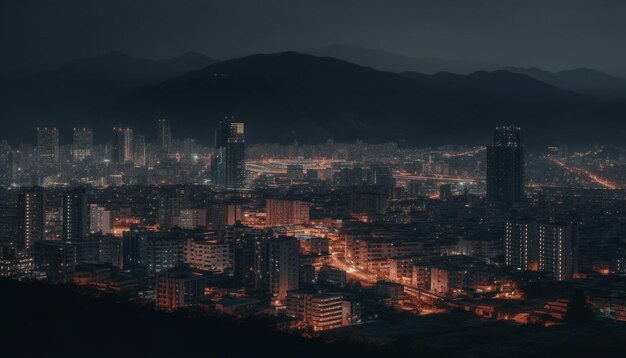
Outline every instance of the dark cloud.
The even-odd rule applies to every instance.
[[[220,58],[252,53],[303,49],[339,43],[386,50],[416,56],[487,60],[505,65],[537,66],[549,69],[560,69],[584,66],[626,74],[626,20],[626,0],[584,0],[377,0],[226,0],[218,1],[184,0],[64,0],[0,0],[0,73],[36,68],[77,58],[118,50],[137,56],[156,58],[169,57],[191,50]]]

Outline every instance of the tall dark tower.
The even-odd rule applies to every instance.
[[[58,167],[59,162],[59,132],[57,128],[37,128],[37,157],[39,168],[44,170]]]
[[[112,151],[112,162],[115,164],[123,164],[132,163],[134,154],[133,137],[133,130],[129,128],[117,128],[113,128],[114,136]]]
[[[171,133],[170,124],[169,120],[165,119],[158,119],[157,138],[158,149],[159,151],[159,156],[161,160],[168,158],[170,153],[171,143]]]
[[[524,168],[524,153],[520,138],[520,128],[515,126],[507,126],[503,127],[496,127],[494,135],[494,143],[487,148],[487,168],[486,181],[487,199],[492,202],[499,205],[509,205],[521,201],[524,196],[524,186],[523,182]]]
[[[215,135],[215,149],[211,164],[212,172],[212,179],[215,186],[224,189],[242,189],[245,185],[245,150],[244,123],[240,123],[232,122],[229,118],[221,121]]]
[[[77,189],[64,194],[63,199],[63,240],[72,242],[84,240],[87,238],[89,231],[89,219],[88,200],[87,195],[83,189]]]

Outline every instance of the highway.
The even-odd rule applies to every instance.
[[[452,182],[484,182],[485,178],[460,177],[454,177],[431,175],[424,175],[412,174],[407,172],[403,170],[395,170],[393,174],[394,178],[398,180],[406,181],[411,180],[431,180],[445,182],[447,181]]]
[[[364,285],[371,285],[376,283],[377,279],[376,275],[374,275],[353,265],[351,265],[339,259],[334,253],[331,257],[332,257],[331,266],[346,272],[348,276],[359,281]]]
[[[563,160],[559,160],[555,158],[549,158],[550,161],[564,169],[572,173],[581,174],[585,176],[593,182],[607,189],[620,189],[622,188],[609,180],[598,175],[590,171],[580,168],[566,165],[564,158]]]
[[[444,157],[449,157],[470,156],[477,154],[486,150],[486,147],[480,147],[467,151],[454,153],[450,153],[444,154]]]

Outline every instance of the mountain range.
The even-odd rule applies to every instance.
[[[503,66],[493,63],[484,61],[464,59],[452,60],[430,57],[414,57],[386,51],[347,45],[334,44],[329,46],[319,48],[302,50],[303,53],[321,57],[331,57],[358,64],[380,70],[392,72],[402,72],[409,71],[427,74],[435,74],[439,72],[449,72],[461,74],[470,74],[477,71],[493,71],[501,68]]]
[[[132,57],[120,52],[112,52],[100,56],[72,61],[56,69],[22,77],[0,79],[0,119],[3,123],[3,132],[21,133],[34,130],[23,126],[50,125],[83,125],[88,126],[93,119],[89,118],[85,119],[85,114],[94,107],[106,103],[112,103],[143,87],[157,84],[167,79],[204,67],[217,61],[202,54],[191,52],[173,58],[162,60],[154,60]]]
[[[626,98],[626,80],[600,71],[583,68],[579,68],[555,72],[551,72],[536,68],[503,67],[503,70],[526,75],[560,88],[567,89],[578,92],[603,97],[619,97]]]
[[[429,57],[413,57],[386,51],[362,48],[354,46],[336,44],[320,48],[304,50],[303,53],[311,54],[317,56],[336,58],[380,70],[394,72],[416,72],[426,74],[435,74],[441,72],[448,72],[460,74],[470,74],[480,71],[490,71],[503,70],[526,75],[560,88],[601,97],[626,97],[626,80],[597,70],[582,68],[552,72],[533,67],[527,68],[500,65],[495,63],[475,60],[451,60]]]
[[[523,128],[527,145],[544,145],[558,143],[620,143],[625,133],[626,99],[593,96],[540,81],[536,77],[510,71],[480,71],[467,75],[444,72],[433,74],[382,71],[330,57],[321,57],[293,52],[246,56],[217,62],[203,55],[191,54],[167,61],[155,61],[136,59],[118,53],[71,63],[57,70],[29,77],[17,82],[6,81],[0,86],[3,92],[0,112],[6,137],[16,139],[33,138],[34,125],[57,125],[68,134],[71,127],[77,125],[93,127],[100,133],[108,133],[113,125],[128,125],[149,136],[154,135],[156,118],[169,117],[176,137],[190,136],[209,143],[219,118],[229,114],[246,123],[248,139],[253,142],[315,143],[331,139],[338,141],[364,140],[374,142],[394,141],[417,145],[489,143],[493,127],[505,124],[517,124]]]

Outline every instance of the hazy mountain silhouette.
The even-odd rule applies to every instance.
[[[449,72],[461,74],[469,74],[478,71],[491,71],[499,69],[502,66],[492,63],[483,61],[471,60],[451,60],[436,58],[425,57],[421,58],[413,57],[386,51],[370,49],[353,46],[335,44],[320,48],[308,49],[301,52],[317,56],[338,58],[350,62],[385,71],[400,72],[411,71],[428,74],[434,74],[440,72]]]
[[[560,88],[576,91],[581,93],[599,96],[614,97],[626,97],[626,80],[600,71],[584,68],[580,68],[555,72],[551,72],[535,68],[506,67],[502,69],[505,70],[526,75]]]
[[[206,56],[191,52],[167,60],[152,60],[132,57],[119,52],[112,52],[100,56],[72,61],[56,69],[18,78],[10,78],[0,79],[0,116],[8,126],[16,126],[20,123],[14,121],[27,120],[36,124],[51,124],[73,122],[79,124],[85,112],[94,107],[106,103],[112,103],[145,86],[153,85],[172,77],[207,66],[216,61]]]
[[[171,118],[175,137],[189,136],[211,143],[216,124],[224,115],[234,115],[247,124],[247,136],[253,142],[314,143],[332,139],[338,141],[364,140],[374,142],[393,141],[418,145],[454,143],[490,143],[493,126],[514,123],[523,127],[527,144],[580,143],[611,143],[621,141],[625,133],[626,100],[605,100],[561,89],[525,75],[504,71],[487,72],[481,71],[468,75],[445,73],[430,75],[411,72],[397,73],[380,71],[333,58],[286,52],[274,54],[253,55],[215,63],[162,81],[163,77],[186,68],[181,63],[201,64],[203,56],[188,54],[177,60],[161,61],[137,60],[119,53],[71,63],[55,71],[27,78],[11,87],[20,89],[22,104],[11,100],[13,94],[2,97],[5,102],[0,113],[5,122],[4,131],[10,139],[34,138],[34,125],[54,125],[62,128],[62,136],[68,137],[70,127],[78,125],[96,128],[96,138],[104,138],[115,124],[129,125],[150,138],[154,134],[156,117]]]
[[[531,68],[512,67],[512,66],[503,67],[497,64],[489,62],[472,60],[450,60],[435,58],[418,58],[390,52],[344,45],[332,45],[325,47],[305,50],[303,53],[327,57],[333,57],[376,69],[394,72],[415,72],[427,74],[435,74],[439,72],[448,72],[460,74],[469,74],[479,71],[488,71],[503,70],[526,75],[560,88],[598,96],[621,97],[626,97],[626,80],[595,70],[583,68],[553,72],[546,71],[535,67]]]
[[[626,104],[622,101],[605,101],[557,88],[527,76],[506,71],[478,72],[467,76],[444,73],[433,75],[383,72],[332,58],[287,52],[275,54],[256,55],[220,62],[136,92],[106,112],[109,118],[122,118],[144,130],[153,130],[155,117],[164,116],[171,118],[178,134],[209,138],[219,118],[226,114],[233,114],[248,124],[248,136],[255,141],[302,142],[317,142],[326,140],[351,141],[358,139],[370,141],[396,141],[414,144],[471,143],[488,143],[494,126],[516,122],[525,129],[527,143],[546,144],[554,141],[586,143],[601,141],[619,140],[625,126],[618,121],[626,114]]]

